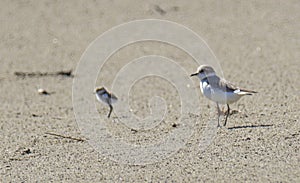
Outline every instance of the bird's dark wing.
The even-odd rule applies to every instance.
[[[258,92],[250,90],[249,90],[241,88],[240,88],[229,82],[224,79],[221,79],[220,81],[220,85],[224,86],[224,88],[226,88],[227,93],[228,91],[232,91],[233,92],[238,90],[239,92],[247,94],[256,93]]]
[[[229,82],[224,79],[220,79],[218,76],[210,76],[206,78],[207,82],[211,85],[212,88],[218,88],[225,92],[236,92],[234,91],[244,92],[246,94],[257,93],[257,92],[245,89],[240,88],[233,84]]]
[[[117,101],[118,99],[114,94],[110,93],[108,93],[109,97],[110,103],[113,103]]]
[[[210,76],[206,78],[207,81],[212,88],[217,88],[225,92],[232,92],[238,89],[236,86],[230,83],[223,79],[221,79],[217,76],[216,75],[214,76]]]
[[[220,82],[220,86],[221,84],[222,88],[228,92],[234,92],[234,91],[239,89],[237,86],[229,82],[224,79],[221,79]]]

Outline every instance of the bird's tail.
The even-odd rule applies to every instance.
[[[239,89],[241,90],[236,94],[243,96],[244,95],[251,95],[255,93],[259,93],[258,92],[250,90],[243,89]]]

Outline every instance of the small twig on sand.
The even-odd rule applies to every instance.
[[[36,77],[53,76],[58,76],[73,77],[72,72],[72,70],[68,70],[70,71],[66,71],[50,72],[14,72],[14,76],[15,75],[19,77]]]
[[[86,141],[86,139],[77,138],[73,137],[67,136],[62,135],[51,132],[46,132],[45,134],[51,135],[63,138],[74,140],[84,142],[82,141]]]
[[[155,11],[159,13],[161,15],[165,15],[167,12],[158,5],[155,5],[154,7]]]

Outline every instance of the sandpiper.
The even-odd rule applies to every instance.
[[[206,65],[202,65],[198,68],[196,73],[190,75],[191,77],[193,76],[197,76],[200,80],[200,89],[204,96],[213,101],[216,102],[217,106],[218,114],[218,127],[220,126],[219,122],[219,118],[221,113],[221,111],[219,107],[219,104],[226,104],[227,106],[227,112],[224,124],[226,127],[227,119],[230,113],[230,109],[229,104],[231,104],[237,101],[243,96],[248,95],[252,95],[253,93],[257,93],[257,92],[240,88],[235,86],[224,79],[222,79],[216,75],[215,71],[214,70],[211,66]]]
[[[99,87],[95,89],[96,99],[97,97],[98,101],[103,102],[109,106],[110,108],[110,110],[108,114],[108,118],[110,118],[111,112],[112,114],[113,108],[112,103],[115,103],[117,101],[117,97],[113,94],[109,92],[103,87]]]

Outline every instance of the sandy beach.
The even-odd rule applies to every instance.
[[[300,67],[300,2],[296,1],[169,1],[138,2],[130,0],[120,1],[1,1],[0,6],[1,27],[0,32],[0,136],[1,140],[0,167],[0,182],[300,182],[300,125],[299,121]],[[105,118],[109,109],[104,105],[97,102],[91,91],[91,99],[97,111],[99,123],[105,124],[109,136],[130,144],[145,147],[158,143],[173,133],[185,134],[182,141],[171,145],[166,149],[174,152],[154,155],[146,149],[141,153],[133,152],[125,157],[126,147],[101,143],[103,133],[89,121],[82,125],[77,118],[75,108],[83,99],[74,102],[74,80],[85,77],[78,73],[78,66],[84,52],[97,37],[114,27],[127,22],[143,19],[157,19],[171,21],[187,27],[201,37],[214,53],[224,77],[239,86],[258,91],[255,95],[245,97],[231,106],[233,113],[229,117],[226,127],[216,128],[207,145],[203,143],[207,128],[215,125],[217,115],[215,105],[204,97],[200,92],[198,80],[193,78],[187,86],[197,100],[190,105],[197,105],[194,111],[182,111],[183,99],[179,94],[178,88],[166,79],[158,77],[146,77],[131,83],[129,102],[132,113],[142,118],[147,116],[151,110],[148,102],[154,94],[164,99],[167,107],[164,119],[147,130],[134,130],[123,124],[114,113],[110,119]],[[187,76],[196,71],[198,65],[193,58],[180,48],[157,41],[145,41],[125,46],[110,56],[102,67],[98,76],[87,85],[106,86],[122,100],[121,94],[112,87],[112,83],[122,68],[135,59],[148,55],[158,55],[171,59],[187,72]],[[150,162],[141,165],[115,160],[119,157],[129,161],[145,153]],[[121,154],[108,154],[112,148],[117,148]],[[85,91],[85,84],[81,87],[75,89]],[[37,89],[45,89],[45,93],[39,93]],[[89,116],[90,111],[87,107],[85,116]],[[95,148],[95,144],[101,146],[101,150]],[[172,71],[163,71],[172,76]],[[94,130],[91,134],[85,127]],[[215,123],[206,123],[213,119]],[[176,134],[174,138],[182,138]]]

